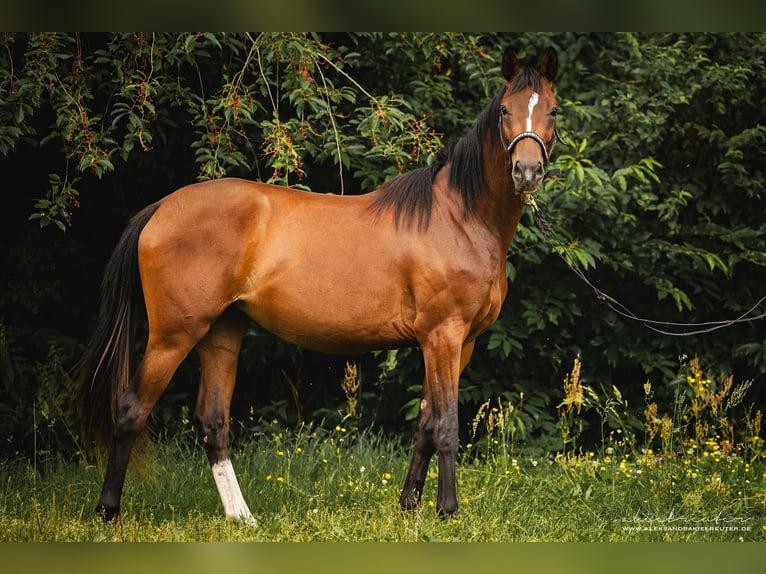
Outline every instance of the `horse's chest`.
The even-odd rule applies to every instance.
[[[504,273],[501,275],[496,276],[484,283],[481,294],[477,293],[477,301],[481,302],[476,308],[472,323],[471,331],[474,336],[476,336],[491,326],[497,319],[501,311],[502,307],[507,291],[507,280]]]
[[[507,279],[503,273],[502,277],[498,276],[493,282],[488,295],[488,318],[492,324],[499,316],[507,291]]]

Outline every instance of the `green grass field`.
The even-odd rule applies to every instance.
[[[106,527],[93,512],[104,473],[97,465],[53,455],[26,460],[0,461],[0,541],[303,541],[607,542],[660,541],[709,542],[766,541],[766,452],[761,434],[762,412],[752,406],[740,411],[749,383],[734,384],[731,377],[716,383],[707,378],[693,358],[670,408],[658,407],[650,384],[645,385],[643,437],[621,423],[627,404],[616,387],[598,394],[580,381],[578,360],[564,382],[564,400],[556,407],[563,449],[550,453],[518,440],[518,405],[485,402],[469,425],[471,441],[462,446],[457,467],[459,515],[443,520],[435,512],[437,466],[433,460],[419,510],[403,513],[397,505],[410,454],[409,436],[403,441],[369,429],[303,426],[291,429],[264,422],[238,429],[232,457],[243,493],[259,524],[256,529],[227,522],[205,457],[188,420],[177,435],[151,443],[146,459],[129,467],[120,519]],[[579,445],[586,412],[601,415],[601,441],[591,449]]]
[[[327,430],[278,431],[252,440],[233,456],[242,488],[259,523],[258,529],[228,523],[223,517],[218,496],[203,453],[190,436],[182,436],[155,447],[155,458],[139,471],[130,471],[123,498],[123,514],[118,523],[105,527],[92,511],[103,478],[96,466],[52,460],[37,464],[36,471],[27,463],[3,463],[0,472],[0,537],[4,541],[434,541],[766,541],[766,464],[749,462],[737,453],[691,453],[670,461],[653,453],[591,453],[555,459],[499,451],[477,458],[465,453],[458,469],[460,517],[442,520],[434,510],[436,471],[433,463],[420,511],[402,514],[396,503],[407,464],[407,449],[372,432],[355,433],[339,428]]]

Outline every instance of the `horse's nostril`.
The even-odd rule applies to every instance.
[[[542,162],[538,161],[533,164],[531,163],[524,165],[518,159],[514,164],[512,172],[513,177],[517,180],[518,183],[523,182],[531,182],[540,179],[544,173]]]

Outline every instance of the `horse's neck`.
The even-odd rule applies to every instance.
[[[497,171],[485,172],[485,186],[471,214],[467,215],[462,200],[457,193],[447,192],[450,166],[448,163],[445,169],[441,170],[435,175],[434,184],[436,203],[435,210],[441,214],[437,217],[446,225],[458,227],[461,232],[456,235],[465,237],[479,253],[484,253],[488,262],[500,263],[505,261],[507,253],[514,236],[523,211],[523,196],[515,192],[510,177],[504,179]]]
[[[485,154],[483,163],[485,187],[476,209],[477,214],[490,232],[497,240],[497,246],[504,256],[509,248],[514,237],[523,211],[524,195],[515,191],[507,156],[504,151],[495,149]]]

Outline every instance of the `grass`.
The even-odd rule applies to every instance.
[[[457,472],[460,516],[442,520],[435,513],[437,466],[432,462],[420,510],[402,514],[397,502],[407,467],[410,448],[371,429],[262,426],[237,440],[233,461],[244,494],[260,525],[255,529],[226,522],[209,468],[189,426],[178,436],[158,442],[151,460],[140,470],[131,465],[123,497],[123,514],[117,523],[105,527],[92,511],[101,486],[102,470],[86,463],[51,457],[43,461],[0,461],[0,541],[434,541],[485,542],[509,541],[632,542],[682,541],[701,542],[766,541],[766,458],[760,433],[760,411],[749,410],[736,434],[731,415],[747,388],[727,380],[716,383],[707,379],[695,359],[691,361],[669,413],[660,411],[647,382],[644,438],[640,441],[626,425],[612,424],[596,451],[577,447],[582,418],[589,409],[608,421],[620,420],[624,402],[617,388],[598,394],[580,381],[578,361],[565,381],[565,397],[558,409],[564,451],[548,454],[522,447],[516,441],[513,404],[484,404],[471,424],[473,440],[462,449]]]
[[[397,507],[398,490],[406,472],[406,449],[373,432],[312,431],[305,429],[278,432],[252,441],[234,458],[242,488],[259,523],[257,530],[226,522],[204,455],[185,435],[158,447],[156,458],[142,473],[130,472],[123,499],[123,514],[119,522],[106,528],[91,512],[100,488],[101,472],[92,466],[53,459],[39,465],[36,474],[29,465],[4,463],[0,471],[0,540],[5,541],[368,541],[761,541],[766,540],[766,464],[747,462],[737,454],[716,457],[691,454],[670,462],[650,453],[601,456],[593,453],[556,459],[500,453],[461,462],[458,471],[460,517],[440,520],[434,510],[436,473],[434,465],[429,475],[422,510],[402,514]]]

